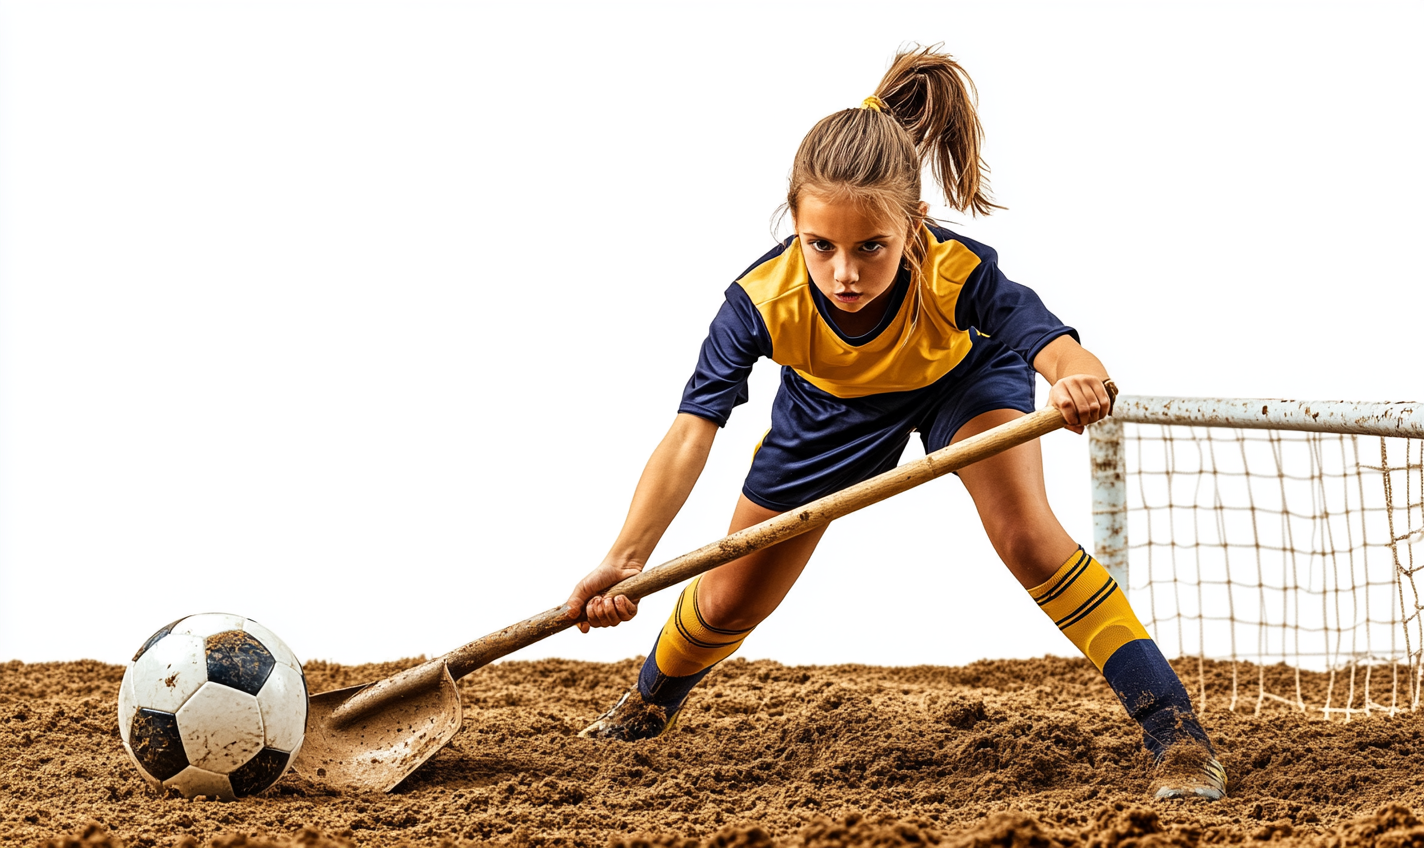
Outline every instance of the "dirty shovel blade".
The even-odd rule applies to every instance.
[[[443,662],[414,668],[400,697],[383,699],[356,717],[345,720],[332,714],[369,685],[324,692],[310,698],[306,735],[294,767],[299,774],[318,783],[349,791],[388,792],[439,750],[460,730],[462,719],[462,705],[454,680]]]

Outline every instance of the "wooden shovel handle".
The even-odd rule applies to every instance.
[[[637,599],[680,583],[713,568],[824,525],[843,516],[1063,427],[1066,423],[1058,409],[1047,408],[966,439],[843,490],[740,531],[615,584],[600,594],[610,597],[624,595]],[[431,662],[444,662],[454,677],[459,678],[499,658],[572,626],[579,620],[569,618],[566,604],[467,644]]]
[[[1065,426],[1061,412],[1049,407],[951,445],[885,473],[745,529],[613,585],[601,593],[608,596],[625,595],[637,599],[682,582],[715,567],[826,524],[845,515]],[[493,661],[575,625],[579,619],[569,617],[567,603],[469,643],[445,655],[360,689],[331,713],[329,720],[336,727],[359,720],[365,713],[411,694],[421,692],[443,674],[442,665],[456,680]]]

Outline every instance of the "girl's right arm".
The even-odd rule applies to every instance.
[[[610,599],[599,592],[642,571],[655,546],[682,506],[703,469],[718,428],[716,422],[688,413],[680,413],[646,465],[635,491],[624,526],[612,548],[600,564],[577,584],[567,602],[571,620],[586,612],[588,621],[577,623],[581,631],[588,632],[589,627],[614,626],[633,617],[637,610],[637,601],[622,595]]]

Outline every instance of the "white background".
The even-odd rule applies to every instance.
[[[1034,287],[1132,394],[1419,399],[1421,173],[1419,3],[997,3],[516,4],[364,2],[116,2],[0,3],[0,658],[124,660],[155,627],[192,611],[237,611],[270,625],[303,657],[353,662],[438,653],[556,605],[612,543],[645,458],[665,430],[725,286],[773,241],[769,226],[797,143],[816,120],[869,95],[899,44],[944,42],[977,82],[994,194],[1009,210],[980,221],[940,210],[942,221],[998,248],[1009,276]],[[795,663],[961,663],[973,659],[1073,652],[997,562],[959,483],[947,479],[837,523],[783,608],[748,641],[743,654]],[[654,556],[664,560],[721,536],[774,391],[777,369],[763,363],[692,498]],[[646,652],[673,599],[653,595],[635,623],[589,635],[563,633],[518,655],[613,659]],[[1085,440],[1061,432],[1044,440],[1053,503],[1072,534],[1090,540]]]

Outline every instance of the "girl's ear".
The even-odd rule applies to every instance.
[[[916,235],[923,224],[928,212],[929,204],[923,200],[918,203],[916,217],[912,220],[909,235],[911,239]]]

